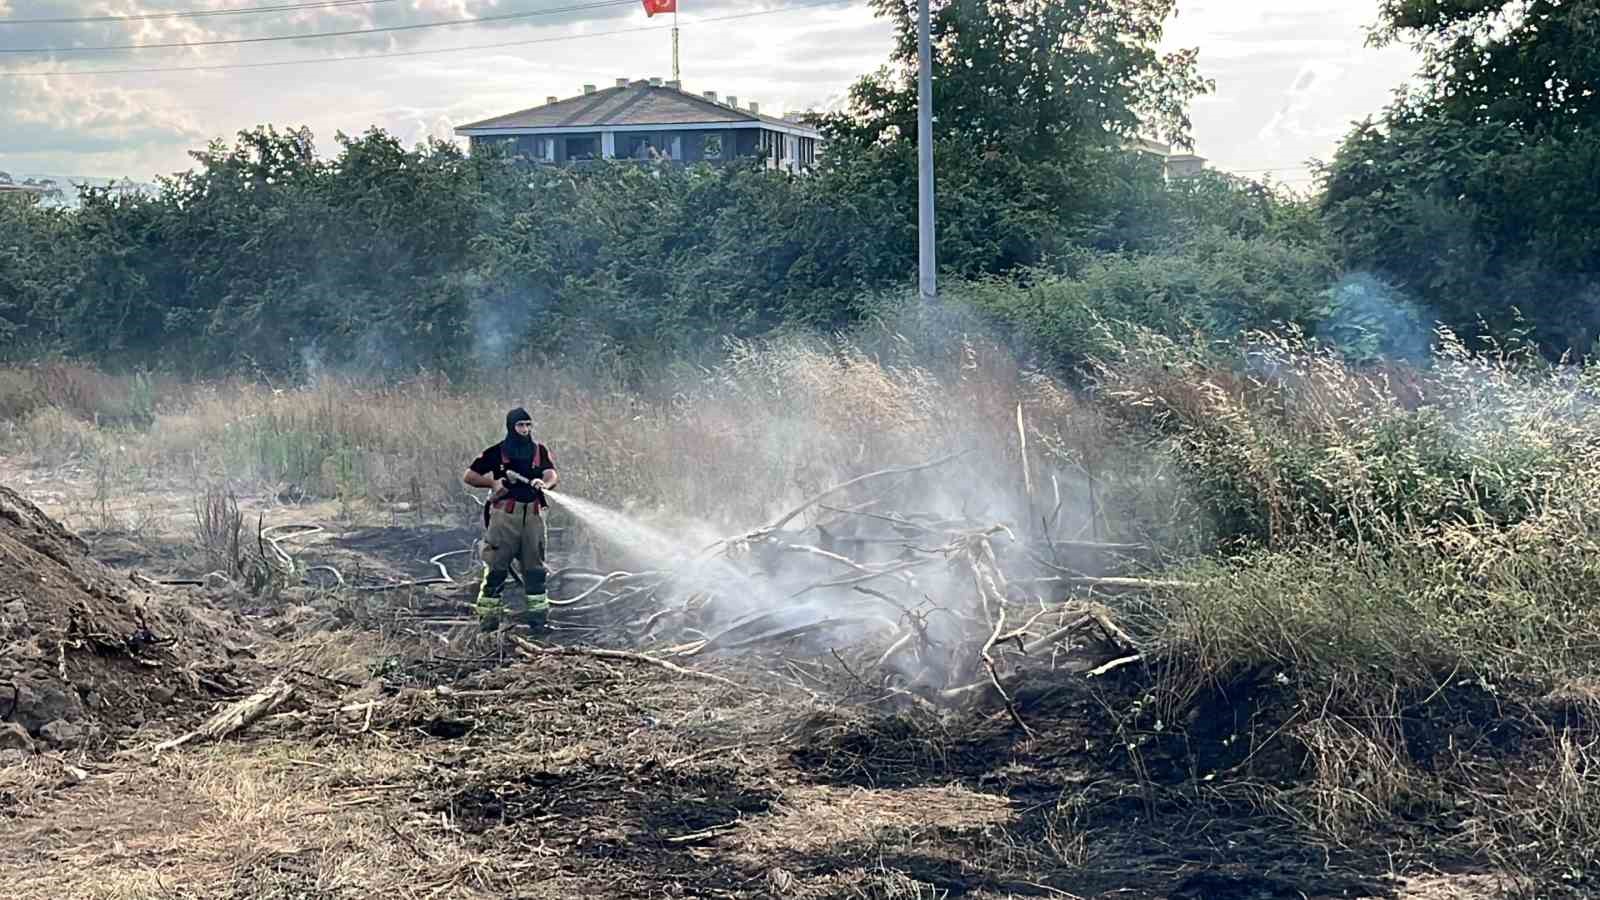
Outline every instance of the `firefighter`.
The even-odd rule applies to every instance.
[[[467,468],[462,480],[469,486],[489,489],[490,494],[485,506],[484,569],[476,604],[481,624],[485,631],[497,629],[507,610],[500,598],[513,561],[520,557],[527,601],[523,623],[537,630],[546,625],[549,603],[546,591],[546,529],[542,510],[547,508],[542,488],[555,488],[558,477],[550,450],[532,437],[532,418],[521,406],[507,414],[505,439],[487,449]],[[512,471],[527,481],[508,477]]]

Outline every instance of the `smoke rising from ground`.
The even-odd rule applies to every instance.
[[[726,633],[725,650],[767,634],[826,623],[817,640],[842,647],[869,643],[918,618],[931,640],[960,648],[985,609],[972,554],[1020,557],[1024,541],[1102,536],[1105,516],[1094,517],[1090,469],[1104,464],[1074,449],[1097,439],[1072,427],[1089,421],[1067,390],[1048,379],[1022,375],[1000,348],[960,334],[919,360],[901,349],[878,352],[852,340],[791,337],[767,342],[734,342],[724,363],[692,377],[663,378],[656,386],[674,399],[666,418],[696,422],[695,445],[677,445],[668,478],[682,484],[677,503],[622,497],[603,505],[587,494],[582,451],[566,456],[562,489],[551,494],[559,518],[569,518],[586,550],[561,562],[606,571],[670,570],[672,598],[707,594],[699,627],[709,636]],[[953,457],[921,471],[881,475],[842,492],[826,492],[866,473],[926,463]],[[919,660],[917,677],[943,679],[961,660]],[[544,431],[559,449],[565,423],[553,415]],[[935,357],[954,348],[957,364],[939,368]],[[649,458],[639,461],[647,480],[654,467]],[[1023,433],[1028,441],[1027,473],[1022,465]]]

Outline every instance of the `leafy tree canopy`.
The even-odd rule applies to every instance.
[[[1324,171],[1323,219],[1345,246],[1349,266],[1370,268],[1419,301],[1426,313],[1465,334],[1526,330],[1551,355],[1590,353],[1600,335],[1600,224],[1594,215],[1600,188],[1600,0],[1384,0],[1376,42],[1408,41],[1424,58],[1417,79],[1379,119],[1358,124]]]
[[[1175,0],[936,0],[931,22],[936,126],[939,139],[1034,161],[1065,158],[1071,149],[1100,146],[1139,136],[1154,136],[1189,147],[1187,104],[1212,86],[1198,74],[1196,49],[1162,55],[1157,49],[1166,19],[1174,13]],[[916,136],[918,43],[915,0],[872,0],[877,10],[896,24],[897,39],[890,65],[862,79],[853,87],[848,111],[822,118],[820,123],[839,152],[896,141],[913,142]]]
[[[1384,0],[1373,38],[1376,44],[1404,42],[1421,52],[1424,62],[1416,99],[1459,121],[1506,123],[1528,131],[1568,131],[1600,124],[1600,0]]]

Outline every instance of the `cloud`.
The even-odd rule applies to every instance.
[[[166,13],[239,9],[239,5],[212,0],[147,0],[129,3],[85,3],[80,0],[10,0],[9,17],[28,19],[90,18],[100,16],[156,16],[144,19],[31,25],[0,28],[0,51],[34,47],[63,49],[161,43],[250,40],[257,46],[380,51],[415,47],[440,34],[471,41],[471,35],[530,27],[574,26],[590,29],[613,28],[632,21],[642,24],[648,21],[638,0],[387,0],[250,14],[209,15],[198,17],[160,17]],[[87,53],[61,52],[52,58],[75,61],[155,55],[167,60],[179,55],[212,56],[227,52],[227,46]],[[689,20],[782,7],[783,3],[752,4],[735,0],[697,0]],[[6,54],[6,63],[49,61],[52,54]],[[312,38],[314,34],[377,29],[404,29],[332,38]],[[482,22],[441,25],[471,19]],[[284,38],[279,41],[259,41],[263,38]]]
[[[370,56],[354,61],[257,68],[50,79],[0,77],[0,153],[61,159],[46,170],[78,165],[83,174],[133,175],[136,179],[191,166],[187,151],[261,124],[311,127],[323,152],[334,152],[333,133],[357,134],[377,125],[411,144],[428,136],[450,137],[453,125],[540,104],[547,95],[574,96],[583,84],[670,74],[670,42],[666,31],[628,31],[663,26],[662,16],[649,21],[636,0],[622,5],[509,22],[339,38],[111,54],[60,55],[55,59],[0,54],[0,71],[191,66]],[[1217,81],[1217,92],[1191,107],[1198,152],[1222,167],[1294,169],[1311,156],[1327,157],[1350,120],[1380,110],[1415,65],[1404,51],[1366,49],[1364,29],[1377,17],[1377,0],[1199,0],[1182,3],[1163,43],[1169,48],[1199,46],[1201,71]],[[887,61],[893,30],[863,0],[719,22],[707,19],[793,6],[810,0],[696,0],[681,13],[685,89],[734,94],[774,112],[837,103],[856,79]],[[0,28],[0,47],[78,45],[249,37],[385,26],[578,5],[589,0],[390,0],[368,4],[283,13],[113,24]],[[0,0],[14,18],[235,7],[246,0]],[[493,49],[431,53],[472,44],[542,41]],[[429,55],[382,59],[376,53],[428,51]],[[115,167],[106,171],[81,169],[92,164]],[[39,104],[55,110],[40,120]]]
[[[367,3],[250,14],[49,24],[0,27],[0,69],[24,69],[63,63],[79,66],[112,64],[141,66],[223,61],[240,51],[269,52],[273,49],[317,50],[327,54],[372,53],[416,48],[439,36],[465,44],[495,34],[532,27],[614,28],[645,19],[641,4],[628,0],[600,6],[598,0],[373,0]],[[84,3],[79,0],[10,0],[9,17],[28,19],[82,18],[108,15],[129,16],[239,8],[216,0],[147,0],[130,3]],[[729,0],[705,0],[695,6],[696,17],[749,11],[751,6]],[[201,46],[114,51],[86,51],[79,48],[191,43]],[[375,29],[400,29],[334,37],[309,37],[330,32],[371,31]],[[482,22],[434,26],[464,19],[486,19]],[[59,52],[19,53],[14,50],[54,49]],[[216,41],[236,41],[244,43],[204,45]]]
[[[0,80],[0,155],[51,154],[67,155],[125,153],[132,148],[189,147],[205,138],[198,124],[181,109],[176,99],[161,93],[36,79],[24,84],[17,80]]]
[[[784,34],[777,48],[787,60],[816,64],[820,58],[827,60],[868,57],[882,62],[892,48],[893,26],[885,20],[862,17],[851,17],[836,20],[791,34]]]
[[[1303,63],[1284,95],[1283,101],[1273,116],[1256,134],[1266,146],[1280,146],[1291,139],[1336,137],[1343,128],[1343,122],[1333,120],[1326,114],[1329,108],[1338,108],[1339,83],[1348,70],[1345,66],[1329,61],[1308,61]]]
[[[1179,17],[1171,22],[1163,43],[1169,47],[1199,46],[1201,71],[1216,82],[1216,93],[1191,107],[1198,152],[1218,166],[1256,173],[1263,168],[1303,178],[1307,159],[1329,157],[1353,120],[1380,111],[1415,68],[1416,60],[1405,48],[1371,49],[1365,45],[1367,30],[1378,18],[1378,0],[1230,0],[1180,7]]]

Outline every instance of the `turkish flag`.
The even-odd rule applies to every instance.
[[[648,17],[652,17],[658,13],[676,13],[676,0],[641,0]]]

